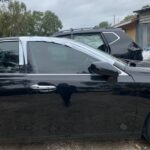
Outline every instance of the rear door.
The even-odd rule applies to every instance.
[[[0,141],[3,140],[9,140],[20,139],[31,136],[30,132],[27,132],[27,126],[29,121],[28,110],[29,105],[30,103],[28,98],[27,100],[27,91],[25,85],[26,80],[26,76],[23,71],[23,57],[22,53],[21,44],[18,39],[10,40],[6,40],[6,39],[0,41]]]
[[[109,82],[102,76],[90,74],[88,68],[92,62],[98,61],[97,59],[80,51],[71,48],[67,46],[58,44],[41,41],[30,41],[28,44],[28,73],[27,78],[28,98],[30,101],[30,105],[29,109],[31,121],[31,130],[32,138],[49,137],[56,138],[67,137],[108,137],[108,135],[129,135],[131,136],[134,130],[134,124],[136,109],[136,97],[132,93],[133,89],[133,81],[127,74],[121,74],[118,79],[118,82],[114,83]]]
[[[109,32],[103,32],[104,37],[105,37],[108,42],[111,49],[111,54],[116,57],[124,59],[136,60],[140,60],[144,59],[142,57],[142,49],[132,40],[122,31],[120,30],[121,31]]]

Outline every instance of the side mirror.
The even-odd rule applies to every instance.
[[[117,77],[118,77],[120,72],[113,66],[110,64],[106,62],[94,62],[94,64],[93,62],[89,68],[90,73],[95,73],[99,75],[104,77],[106,80],[113,81],[117,81]]]

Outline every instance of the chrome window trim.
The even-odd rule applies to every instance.
[[[120,41],[120,36],[113,32],[101,32],[105,34],[110,34],[110,33],[115,35],[117,38],[117,39],[109,43],[109,45],[111,45],[118,41],[119,39]]]
[[[31,76],[98,76],[98,74],[26,74],[24,75]],[[120,76],[130,76],[128,74],[124,73],[120,74],[118,75]]]
[[[97,53],[97,50],[94,49],[84,44],[76,42],[73,41],[68,39],[65,39],[61,38],[63,39],[48,37],[38,37],[34,36],[36,37],[20,37],[19,40],[20,40],[22,45],[22,49],[24,60],[25,65],[29,64],[28,63],[27,52],[27,43],[30,42],[41,42],[41,41],[45,42],[54,43],[70,47],[71,48],[79,51],[96,59],[101,61],[108,62],[113,66],[114,66],[115,60],[106,56],[104,55],[106,54]],[[113,32],[108,32],[106,33],[111,33],[116,34]],[[125,74],[125,73],[121,71],[122,73],[120,74]],[[118,69],[120,72],[119,68]],[[85,75],[84,73],[83,75]]]
[[[1,40],[0,43],[7,42],[18,42],[19,46],[18,48],[19,52],[19,65],[24,65],[23,53],[22,48],[21,42],[22,41],[18,40],[14,39],[16,40],[12,39],[11,40],[9,39],[10,40],[5,39],[3,40]]]
[[[89,47],[86,45],[79,43],[80,44],[76,44],[74,41],[66,39],[51,38],[49,37],[50,38],[45,37],[47,38],[43,37],[44,38],[40,37],[31,37],[33,38],[25,37],[20,37],[21,42],[22,40],[21,44],[22,42],[23,52],[26,66],[28,64],[27,55],[27,42],[42,42],[40,41],[54,43],[63,45],[66,46],[64,45],[71,47],[73,49],[77,50],[90,56],[95,58],[96,59],[106,62],[110,62],[110,64],[113,64],[114,62],[114,60],[110,60],[110,59],[104,56],[100,55],[97,55],[97,53],[93,51],[91,47]],[[101,59],[100,57],[101,56]]]
[[[40,73],[42,74],[38,73],[28,73],[25,75],[30,76],[38,75],[37,76],[43,75],[48,76],[50,75],[53,76],[58,76],[63,75],[69,76],[72,75],[70,76],[75,75],[85,76],[83,75],[88,76],[94,76],[92,75],[97,76],[97,74],[89,74],[91,73],[83,74],[79,74],[75,73],[77,74],[73,73],[67,74],[64,73],[60,74],[62,73],[58,74],[54,73],[55,74],[49,73]],[[114,67],[120,72],[119,76],[128,76],[128,74],[124,71],[120,69],[115,66],[111,66]]]
[[[26,76],[28,74],[18,73],[0,73],[0,79],[1,77],[2,76]]]
[[[75,76],[73,75],[81,76],[85,76],[83,75],[88,76],[95,75],[97,74],[38,74],[34,73],[36,74],[27,74],[27,76],[36,76],[34,75],[41,76],[39,75],[46,76]]]
[[[44,73],[46,74],[43,73],[43,74],[34,73],[36,74],[30,73],[32,74],[28,73],[0,73],[0,77],[3,76],[20,76],[18,75],[23,76],[98,76],[98,74],[72,74],[74,73],[70,74],[52,74],[46,73],[48,74]],[[128,75],[128,74],[117,68],[121,73],[120,72],[119,76],[124,76]]]
[[[97,59],[97,61],[98,61],[102,60],[106,62],[108,61],[103,59],[105,59],[104,57],[100,59],[99,56],[97,56],[94,52],[90,50],[88,52],[88,47],[84,47],[84,45],[77,45],[73,43],[65,42],[67,43],[62,44],[56,41],[56,42],[54,43],[59,44],[63,46],[65,46],[65,45],[69,47],[73,50],[76,50],[80,52],[90,56],[91,57],[95,59]],[[49,74],[51,73],[46,74],[42,73],[41,74],[35,73],[36,74],[31,73],[31,74],[29,73],[28,75],[69,75],[67,76],[72,75],[94,75],[92,74],[73,74],[75,73],[71,74],[73,73],[69,74],[60,74],[62,73],[58,74],[53,73]],[[53,41],[43,41],[45,40],[41,41],[34,41],[30,40],[32,41],[26,41],[26,43],[24,43],[25,54],[26,58],[26,63],[28,63],[27,60],[27,48],[28,42],[44,42],[53,43]],[[112,64],[112,67],[115,67],[120,73],[121,71],[120,75],[127,75],[126,73],[113,65],[113,61],[109,63]]]
[[[34,73],[36,74],[30,73],[32,74],[28,73],[25,75],[30,76],[41,76],[39,75],[46,76],[98,76],[98,74],[52,74],[46,73],[48,74],[41,73],[43,74]],[[128,74],[119,69],[118,69],[121,73],[120,72],[119,76],[128,76]]]
[[[109,60],[107,58],[101,57],[101,58],[100,60],[99,56],[96,55],[93,51],[89,50],[90,51],[86,50],[89,48],[79,45],[77,45],[73,43],[67,42],[63,44],[56,41],[57,42],[51,41],[43,41],[45,40],[39,41],[34,41],[30,40],[32,41],[26,41],[26,43],[24,43],[24,47],[25,51],[24,50],[25,58],[25,64],[28,64],[27,54],[28,48],[28,43],[31,42],[42,42],[53,43],[60,44],[62,46],[67,46],[71,48],[73,50],[78,51],[93,58],[94,59],[98,59],[96,61],[102,60],[106,62]],[[112,60],[112,62],[111,65],[113,62]],[[104,60],[105,59],[107,60]]]
[[[24,65],[24,56],[22,44],[20,40],[19,41],[19,65]]]
[[[22,50],[23,55],[24,59],[24,64],[27,65],[28,64],[27,59],[27,42],[23,40],[21,40]]]
[[[77,44],[74,42],[70,40],[65,40],[67,39],[60,40],[55,38],[51,38],[45,37],[46,38],[40,37],[31,37],[33,38],[27,37],[21,37],[17,39],[4,39],[0,41],[1,42],[19,42],[19,65],[22,65],[27,64],[27,42],[30,41],[39,41],[51,42],[49,43],[53,42],[57,44],[65,45],[71,47],[73,49],[77,50],[90,56],[95,58],[95,59],[104,60],[102,61],[108,62],[113,65],[114,64],[114,60],[109,60],[111,59],[104,56],[103,55],[101,59],[99,57],[99,55],[97,56],[95,51],[92,51],[92,48],[88,48],[87,46],[81,44]],[[35,74],[28,74],[27,72],[25,73],[0,73],[0,76],[28,76],[39,75],[56,76],[66,75],[67,76],[92,76],[90,75],[94,76],[97,74]],[[117,69],[122,73],[118,76],[123,76],[128,75],[123,71],[118,68]],[[112,32],[106,32],[109,33],[114,33]]]

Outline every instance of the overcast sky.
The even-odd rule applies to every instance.
[[[92,27],[99,24],[99,23],[103,21],[107,21],[111,23],[113,23],[114,17],[113,17],[115,14],[116,18],[116,22],[117,22],[127,15],[132,14],[133,11],[139,9],[143,6],[149,4],[150,6],[150,0],[19,0],[22,1],[27,5],[28,9],[41,11],[50,10],[52,11],[59,17],[63,24],[63,29],[76,28],[88,27]]]

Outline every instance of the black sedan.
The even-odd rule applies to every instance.
[[[30,139],[35,140],[47,139],[78,138],[102,138],[106,139],[119,138],[139,138],[144,135],[146,139],[150,142],[150,68],[146,68],[131,66],[105,53],[82,44],[80,44],[71,40],[45,37],[17,37],[15,38],[4,38],[0,39],[0,140],[11,140],[26,140]]]

